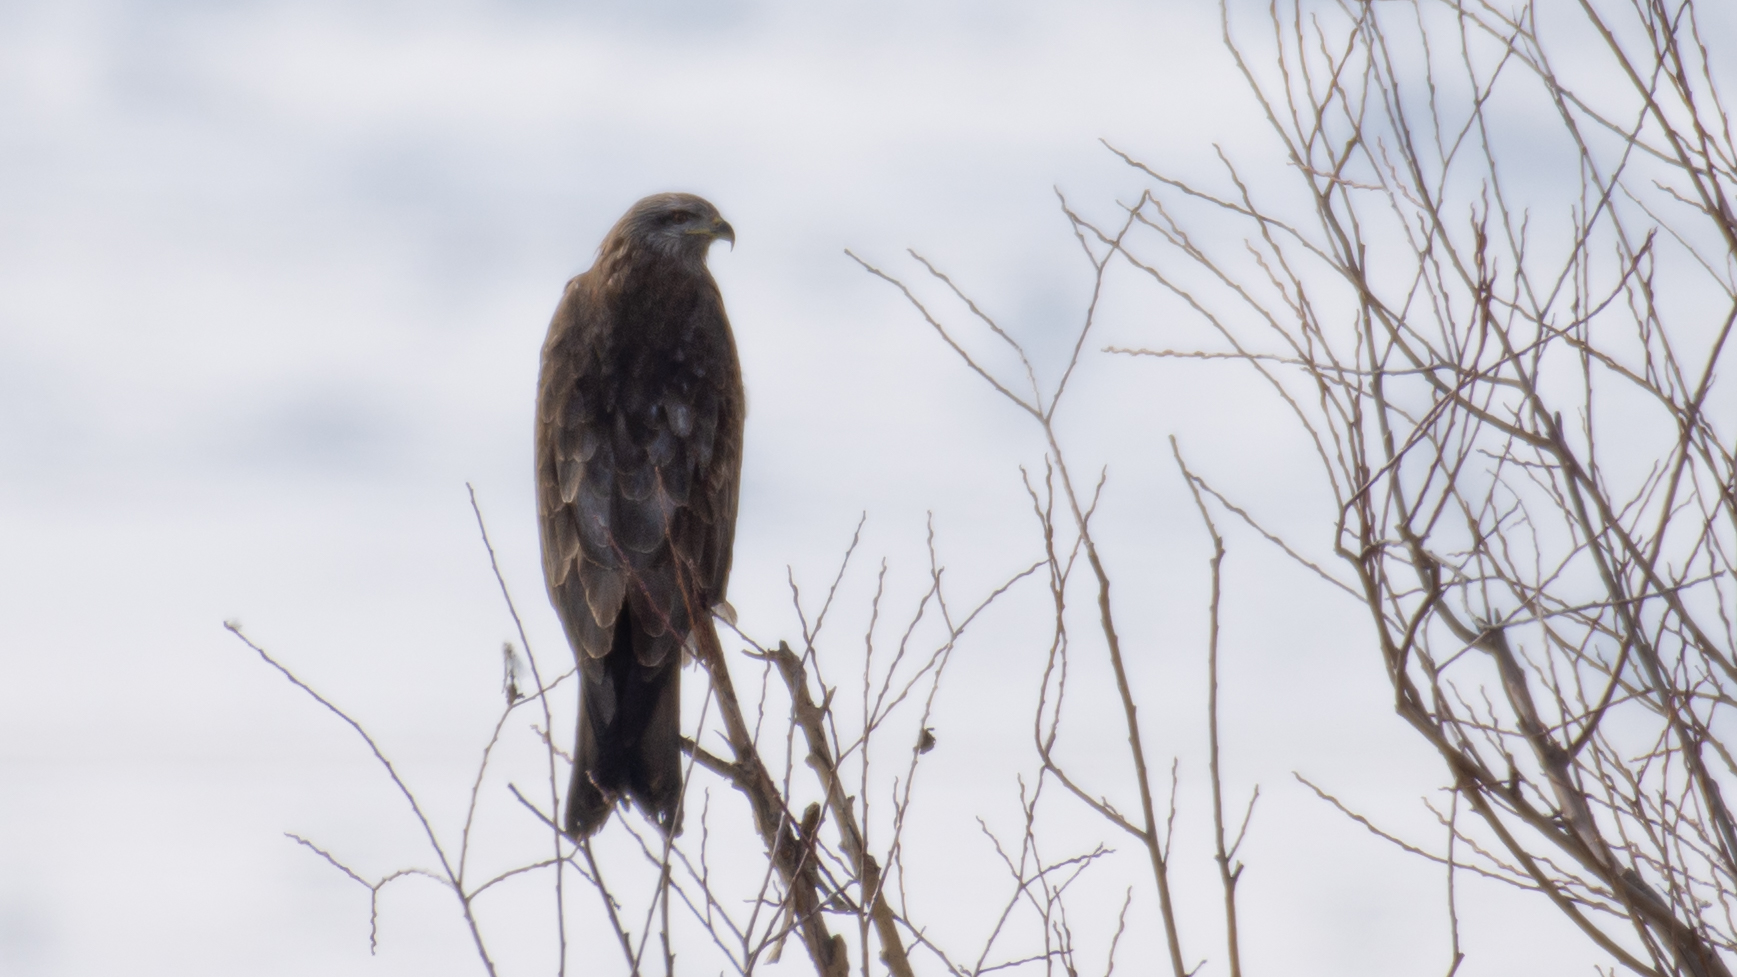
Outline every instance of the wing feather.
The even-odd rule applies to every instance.
[[[621,570],[604,568],[588,560],[579,562],[578,577],[589,616],[604,633],[613,628],[623,602],[628,583],[628,575]]]

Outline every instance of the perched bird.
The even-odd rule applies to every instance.
[[[735,344],[718,287],[706,267],[707,248],[719,238],[734,243],[734,231],[711,203],[695,195],[665,192],[635,203],[605,237],[592,268],[568,282],[542,348],[536,419],[535,456],[540,538],[548,592],[576,656],[581,692],[574,767],[562,824],[568,835],[582,839],[602,827],[616,803],[630,799],[668,835],[679,831],[682,772],[680,745],[680,666],[698,631],[713,628],[711,608],[725,599],[737,510],[745,403]]]

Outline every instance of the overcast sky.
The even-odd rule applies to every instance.
[[[880,559],[890,564],[887,605],[908,613],[923,585],[928,513],[958,602],[970,603],[1040,554],[1018,470],[1043,464],[1038,434],[959,364],[895,292],[843,253],[916,277],[908,246],[945,267],[1056,373],[1091,285],[1055,194],[1105,219],[1146,186],[1100,139],[1184,173],[1203,172],[1217,142],[1258,167],[1274,151],[1220,41],[1217,13],[1204,3],[701,2],[151,3],[13,0],[0,6],[0,973],[25,975],[476,974],[457,916],[434,886],[411,881],[386,891],[379,956],[368,955],[366,893],[282,835],[316,837],[372,876],[431,859],[355,735],[268,669],[221,626],[230,619],[366,723],[454,830],[475,761],[499,708],[499,643],[516,638],[475,531],[464,484],[474,485],[533,643],[551,661],[565,653],[539,577],[530,474],[531,395],[540,340],[564,280],[587,266],[603,232],[635,198],[669,188],[703,193],[734,223],[738,244],[711,255],[741,350],[751,406],[732,597],[746,629],[770,641],[799,636],[786,577],[822,589],[864,512],[862,561],[841,595],[837,640],[857,643]],[[1261,784],[1244,885],[1246,958],[1272,974],[1439,974],[1447,963],[1443,875],[1332,812],[1291,779],[1293,769],[1422,840],[1441,840],[1420,799],[1442,779],[1438,761],[1400,725],[1358,611],[1233,534],[1226,639],[1227,770],[1236,797]],[[1297,509],[1299,445],[1232,372],[1166,370],[1088,352],[1073,417],[1082,471],[1110,465],[1103,524],[1157,766],[1182,756],[1182,889],[1189,955],[1223,965],[1210,925],[1219,896],[1201,831],[1199,708],[1206,538],[1168,460],[1166,436],[1281,521]],[[1028,747],[1044,589],[1015,590],[959,652],[939,728],[937,804],[960,813],[948,843],[986,855],[970,813],[1006,819]],[[1466,975],[1587,971],[1592,960],[1563,921],[1511,893],[1465,882]],[[1128,301],[1092,343],[1158,344],[1163,325]],[[1143,973],[1158,917],[1135,872],[1137,930],[1123,964]],[[952,921],[939,877],[934,924],[976,947],[969,911]],[[537,826],[503,805],[491,831],[536,836]],[[547,947],[547,930],[501,913],[499,929]],[[1124,747],[1112,725],[1102,738],[1106,779]]]

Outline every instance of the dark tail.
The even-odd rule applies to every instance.
[[[585,838],[604,826],[615,803],[629,798],[667,834],[679,833],[683,767],[680,746],[680,664],[678,654],[654,666],[640,666],[633,652],[633,623],[630,609],[623,607],[618,617],[610,651],[603,660],[582,663],[580,670],[581,694],[574,768],[562,827],[572,838]]]

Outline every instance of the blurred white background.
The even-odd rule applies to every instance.
[[[539,576],[530,479],[530,411],[538,347],[556,297],[622,210],[645,193],[677,188],[707,195],[737,227],[738,246],[711,256],[736,328],[751,405],[732,601],[762,641],[798,638],[786,571],[811,594],[826,585],[861,514],[868,526],[832,635],[855,651],[879,559],[889,560],[889,605],[907,613],[924,585],[927,512],[956,602],[970,603],[1041,554],[1018,469],[1043,465],[1038,432],[963,367],[893,290],[856,267],[843,249],[913,279],[907,246],[938,262],[1038,354],[1052,381],[1081,318],[1091,278],[1054,195],[1107,220],[1146,186],[1099,138],[1186,175],[1210,170],[1215,142],[1257,170],[1277,159],[1208,4],[947,2],[163,2],[12,0],[0,5],[0,974],[478,974],[451,900],[430,883],[400,882],[382,897],[380,953],[369,956],[367,893],[282,835],[312,836],[370,876],[430,861],[409,815],[355,737],[222,630],[230,618],[373,731],[448,830],[456,830],[477,756],[499,709],[499,644],[516,639],[473,524],[464,483],[474,484],[532,640],[546,661],[565,655]],[[1263,789],[1245,855],[1243,934],[1250,973],[1438,975],[1448,964],[1444,874],[1334,813],[1290,777],[1297,770],[1385,823],[1438,846],[1442,833],[1420,801],[1443,778],[1439,763],[1397,720],[1362,613],[1243,533],[1232,532],[1225,625],[1226,772],[1233,799]],[[1309,457],[1245,373],[1087,355],[1065,422],[1082,472],[1110,465],[1101,525],[1157,770],[1181,756],[1177,867],[1186,954],[1222,974],[1201,767],[1206,536],[1169,459],[1165,437],[1277,525],[1321,538]],[[975,893],[1003,885],[973,816],[1011,823],[1015,770],[1031,768],[1030,724],[1048,595],[1036,580],[1009,594],[961,646],[942,695],[927,851],[984,876],[940,873],[914,903],[971,959],[982,937]],[[1588,972],[1593,959],[1559,918],[1503,889],[1462,880],[1467,975]],[[543,882],[484,906],[511,973],[551,973]],[[1148,877],[1108,867],[1099,925],[1135,892],[1122,968],[1155,970],[1158,922]],[[1118,294],[1089,348],[1199,341],[1128,292]],[[1083,718],[1077,755],[1110,789],[1127,770],[1118,727]],[[539,836],[522,810],[497,803],[491,832]],[[602,974],[621,966],[613,946],[586,951]],[[781,972],[808,966],[794,947]]]

